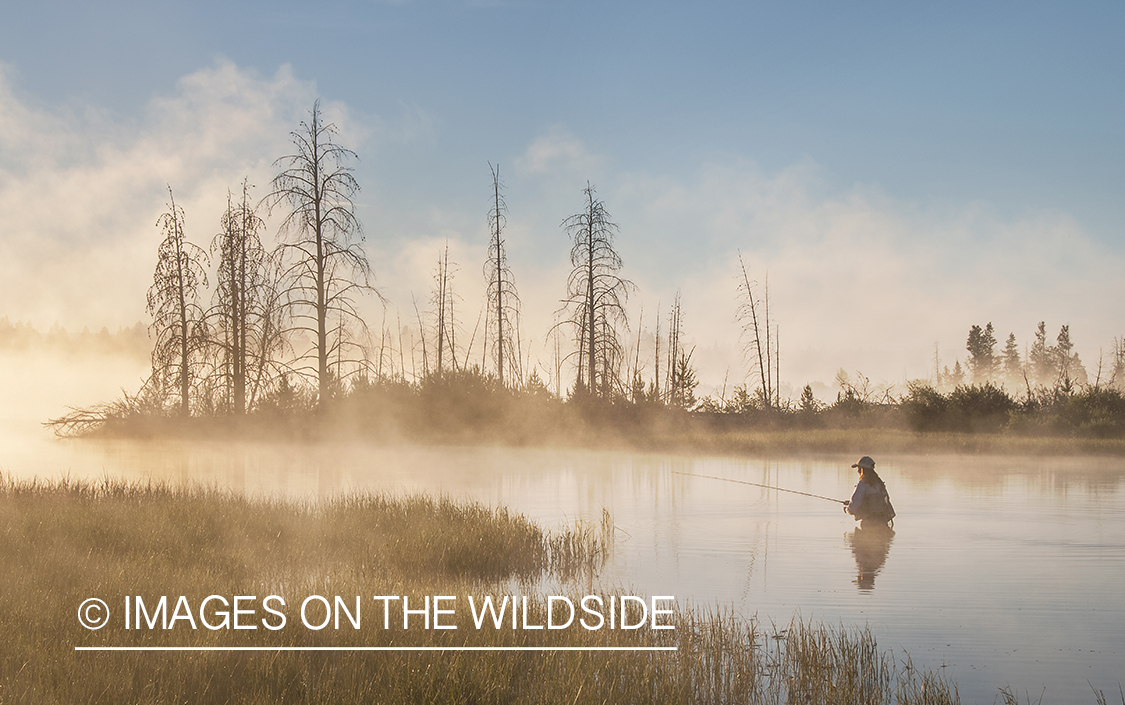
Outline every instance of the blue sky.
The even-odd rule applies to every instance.
[[[469,329],[479,306],[490,161],[501,164],[510,212],[509,249],[533,347],[562,297],[568,248],[558,222],[578,208],[586,180],[594,183],[621,227],[619,248],[638,290],[630,303],[648,319],[682,290],[686,322],[706,382],[741,381],[733,275],[739,250],[761,284],[767,272],[782,341],[783,379],[830,382],[837,367],[894,383],[927,374],[936,342],[943,362],[963,357],[968,327],[989,322],[1027,344],[1039,319],[1053,331],[1066,322],[1088,367],[1125,332],[1121,312],[1125,250],[1125,7],[1119,3],[692,3],[412,2],[316,3],[25,3],[6,9],[0,42],[0,271],[5,316],[45,324],[116,326],[145,319],[143,306],[167,183],[188,208],[189,237],[208,244],[228,189],[245,177],[264,187],[292,129],[318,96],[341,127],[341,141],[359,153],[360,210],[375,271],[393,312],[412,312],[411,295],[423,300],[438,249],[450,243]]]

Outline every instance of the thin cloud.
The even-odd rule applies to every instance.
[[[595,182],[621,230],[617,243],[629,278],[639,285],[627,308],[646,314],[629,335],[651,334],[658,305],[664,318],[677,289],[682,290],[686,338],[699,347],[700,378],[706,384],[732,386],[746,378],[737,321],[737,252],[742,251],[754,281],[770,284],[771,316],[780,328],[782,379],[798,388],[806,381],[830,382],[838,367],[889,382],[930,374],[935,341],[944,364],[963,357],[968,326],[992,321],[1001,337],[1013,331],[1022,346],[1042,319],[1053,333],[1066,322],[1088,366],[1121,334],[1117,305],[1125,294],[1122,252],[1098,243],[1066,213],[1042,212],[1002,219],[980,203],[938,210],[894,200],[870,185],[826,193],[819,166],[809,160],[769,175],[748,161],[706,165],[691,175],[609,173],[604,158],[577,136],[556,128],[534,139],[514,161],[509,187],[509,259],[523,302],[523,339],[533,345],[533,358],[550,355],[543,343],[565,289],[568,243],[558,224],[581,204],[580,189],[587,179]],[[20,98],[6,72],[0,70],[0,233],[0,315],[45,326],[56,320],[69,327],[130,325],[146,318],[143,308],[159,234],[155,226],[171,183],[187,213],[189,239],[206,247],[217,228],[227,192],[248,176],[261,196],[273,173],[272,160],[289,149],[288,134],[307,116],[317,89],[284,67],[267,77],[223,61],[184,77],[170,94],[156,98],[135,122],[114,121],[94,108],[45,111]],[[397,237],[371,236],[367,245],[381,291],[407,322],[412,316],[411,294],[426,301],[437,255],[448,242],[459,269],[456,282],[465,329],[472,328],[483,294],[482,264],[487,236],[484,204],[462,210],[435,203],[427,213],[410,212],[371,193],[369,232],[386,233],[388,221],[410,224]],[[325,115],[339,126],[344,145],[371,151],[388,142],[423,138],[430,118],[416,110],[394,124],[353,112],[345,102],[324,101]]]
[[[561,173],[589,175],[600,167],[601,159],[590,151],[584,143],[576,137],[560,128],[555,128],[546,134],[536,138],[516,161],[517,168],[521,173],[529,175],[557,175]]]
[[[216,231],[228,188],[234,189],[248,176],[260,195],[272,174],[271,161],[287,147],[288,134],[316,100],[315,85],[295,78],[287,65],[268,78],[221,60],[214,65],[181,78],[172,94],[154,98],[136,124],[109,124],[96,108],[60,110],[58,114],[30,107],[17,96],[5,74],[0,72],[0,119],[6,135],[16,135],[23,151],[0,165],[0,295],[5,303],[4,315],[46,326],[55,321],[71,327],[129,325],[144,318],[144,300],[159,234],[154,225],[166,202],[168,184],[187,213],[189,239],[206,247]],[[346,109],[326,102],[334,117],[350,128]]]

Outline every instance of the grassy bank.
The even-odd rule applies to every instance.
[[[570,596],[624,594],[599,588],[593,575],[610,549],[605,525],[548,532],[505,510],[439,499],[356,495],[314,505],[244,498],[220,491],[112,483],[5,483],[0,486],[0,563],[0,623],[6,626],[0,649],[0,702],[133,703],[198,702],[233,703],[516,703],[885,702],[956,703],[956,688],[879,650],[869,632],[796,623],[780,631],[725,612],[699,612],[680,604],[666,619],[675,629],[547,629],[476,628],[468,609],[444,616],[447,630],[422,629],[417,614],[409,630],[372,607],[372,595],[409,596],[451,596],[531,594],[528,625],[549,621],[540,592],[550,589]],[[197,651],[75,651],[75,646],[216,647],[433,646],[676,647],[676,651],[379,651],[375,652]],[[253,630],[194,628],[174,604],[181,595],[191,612],[209,596],[255,596],[243,623],[262,624]],[[362,630],[348,623],[313,630],[297,623],[298,601],[305,595],[342,596],[349,608],[355,595],[367,601]],[[105,599],[115,620],[96,632],[84,629],[76,619],[80,604],[90,596]],[[155,627],[125,630],[121,623],[125,596],[142,596]],[[269,630],[261,603],[270,594],[285,597],[290,624]],[[180,616],[163,630],[154,609],[160,596],[170,596],[164,616]],[[313,603],[312,623],[329,615]],[[214,604],[206,620],[222,623]]]

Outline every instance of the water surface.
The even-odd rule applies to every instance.
[[[151,479],[204,482],[250,494],[313,498],[357,490],[441,493],[509,506],[551,528],[578,519],[599,520],[603,507],[612,513],[617,530],[616,549],[604,579],[642,592],[728,607],[782,627],[796,616],[834,624],[870,626],[880,645],[955,679],[965,702],[992,702],[1000,687],[1008,686],[1049,703],[1094,702],[1091,686],[1115,695],[1125,678],[1125,496],[1125,461],[1118,459],[1062,459],[900,456],[876,458],[898,513],[893,532],[864,531],[832,501],[701,477],[718,476],[843,499],[849,497],[856,480],[852,457],[733,458],[541,449],[374,447],[359,443],[267,446],[254,444],[86,441],[52,441],[40,428],[12,422],[0,429],[0,470],[20,476]]]

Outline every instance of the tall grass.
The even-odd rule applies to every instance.
[[[682,604],[670,618],[675,630],[620,630],[475,628],[467,609],[448,617],[455,630],[403,629],[396,618],[387,629],[369,600],[374,595],[529,596],[529,624],[545,623],[544,581],[560,584],[577,601],[580,593],[622,594],[591,583],[612,546],[613,519],[547,532],[508,510],[440,498],[351,495],[317,504],[250,499],[220,490],[114,483],[0,481],[0,614],[0,702],[9,703],[735,703],[957,703],[957,687],[878,648],[869,631],[795,621],[782,631],[725,610],[698,610]],[[367,598],[364,628],[257,630],[158,629],[86,631],[77,623],[76,608],[86,597],[101,597],[118,610],[125,595],[187,597],[194,607],[209,594],[299,597],[310,594]],[[358,652],[75,652],[74,646],[537,646],[541,647],[672,646],[676,651]]]

